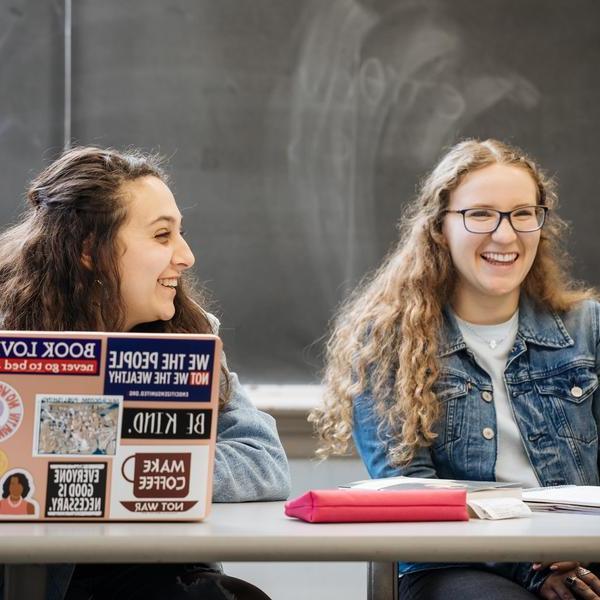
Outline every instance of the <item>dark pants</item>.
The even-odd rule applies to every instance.
[[[400,578],[399,589],[399,600],[482,600],[533,600],[538,598],[518,584],[500,575],[482,570],[470,568],[455,567],[434,569],[404,575]]]
[[[254,586],[244,581],[207,568],[201,565],[155,564],[133,565],[83,565],[76,567],[65,600],[270,600],[268,596]]]

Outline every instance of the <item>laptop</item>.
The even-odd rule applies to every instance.
[[[210,511],[218,407],[221,341],[215,335],[116,333],[0,331],[0,521],[39,520],[199,521],[206,517]]]

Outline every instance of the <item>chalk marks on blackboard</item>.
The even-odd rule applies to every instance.
[[[530,110],[540,102],[540,93],[532,83],[491,52],[484,59],[471,46],[469,26],[457,21],[445,3],[435,0],[418,2],[390,0],[370,3],[353,0],[308,1],[293,38],[299,41],[290,78],[273,96],[272,105],[289,107],[288,140],[278,140],[287,159],[287,189],[281,196],[293,215],[294,235],[303,237],[302,269],[313,269],[315,289],[326,305],[334,306],[347,287],[352,287],[370,266],[380,261],[381,246],[376,216],[384,203],[397,202],[399,215],[402,198],[394,198],[393,181],[382,181],[382,164],[397,163],[397,173],[408,173],[414,182],[414,172],[425,172],[443,149],[472,121],[504,100],[513,104],[516,110]]]

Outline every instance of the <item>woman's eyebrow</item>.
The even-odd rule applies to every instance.
[[[475,203],[469,208],[482,208],[498,210],[495,205],[484,203]],[[513,206],[512,210],[529,206],[535,206],[537,203],[525,202],[518,202]]]
[[[158,217],[149,223],[148,225],[151,226],[161,221],[166,221],[170,223],[174,224],[178,222],[178,219],[170,215],[164,215]],[[179,221],[182,220],[180,216]]]

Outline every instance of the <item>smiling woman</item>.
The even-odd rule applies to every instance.
[[[522,168],[504,164],[494,164],[466,174],[458,188],[451,192],[442,229],[457,277],[454,286],[453,308],[458,316],[473,323],[486,324],[504,322],[514,314],[518,303],[521,285],[533,265],[541,236],[540,223],[535,217],[538,194],[536,183],[529,173]],[[527,232],[517,232],[514,227],[524,220],[527,227]],[[528,220],[533,214],[533,224],[529,225]]]
[[[3,328],[19,330],[122,331],[193,333],[218,333],[218,320],[206,311],[204,298],[192,285],[187,274],[195,259],[182,234],[181,214],[157,158],[136,152],[125,153],[86,146],[68,151],[35,178],[28,192],[29,206],[20,223],[6,230],[0,237],[0,311]],[[212,500],[224,502],[285,499],[289,492],[288,464],[273,419],[255,408],[223,359]],[[264,600],[268,597],[252,585],[223,574],[218,565],[161,565],[90,565],[54,569],[51,600],[107,599],[136,600],[223,600],[229,598]],[[12,484],[9,501],[20,502],[17,494],[26,495],[18,482]]]
[[[121,292],[127,317],[125,329],[130,330],[140,324],[159,320],[166,321],[175,315],[174,301],[179,280],[184,272],[194,264],[194,256],[183,236],[181,226],[182,218],[172,193],[165,183],[156,177],[146,176],[124,185],[123,192],[127,209],[127,219],[119,231],[117,241],[124,251],[119,260],[119,268],[121,275]]]
[[[561,237],[565,224],[555,212],[556,198],[553,183],[523,152],[494,140],[467,140],[451,148],[427,177],[403,221],[398,245],[371,279],[358,289],[338,314],[329,342],[324,405],[310,415],[321,437],[321,456],[344,452],[351,436],[372,477],[406,476],[472,480],[517,480],[529,487],[567,484],[598,485],[598,434],[600,430],[599,343],[600,306],[593,291],[574,285],[564,266]],[[417,600],[445,598],[532,599],[535,592],[544,598],[600,598],[600,580],[590,573],[581,586],[566,587],[566,578],[576,575],[577,563],[562,563],[552,572],[526,563],[472,565],[401,564],[400,597]]]

